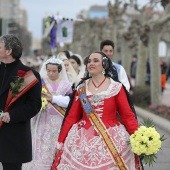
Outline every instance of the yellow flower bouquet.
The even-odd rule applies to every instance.
[[[136,154],[141,158],[142,158],[144,163],[146,164],[153,165],[153,162],[155,162],[157,158],[157,156],[156,155],[161,148],[162,141],[164,141],[165,140],[164,135],[160,137],[160,135],[156,130],[154,126],[153,121],[148,119],[149,120],[144,120],[143,124],[139,127],[137,131],[135,131],[135,133],[130,136],[130,142],[132,149],[132,151]]]
[[[48,102],[46,98],[45,97],[41,97],[42,104],[41,111],[44,110]],[[47,93],[47,90],[44,88],[42,88],[42,92]]]

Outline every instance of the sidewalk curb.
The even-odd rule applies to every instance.
[[[152,121],[153,119],[154,124],[157,126],[158,126],[163,130],[170,134],[170,121],[167,120],[150,112],[139,107],[135,106],[135,109],[138,116],[145,119],[150,118]]]

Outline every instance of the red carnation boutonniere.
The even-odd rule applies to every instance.
[[[10,89],[12,93],[12,97],[14,97],[19,93],[19,89],[20,89],[24,82],[24,77],[26,73],[26,72],[22,70],[18,70],[16,78],[13,82],[10,83]]]

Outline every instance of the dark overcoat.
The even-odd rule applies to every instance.
[[[8,123],[3,123],[2,127],[0,129],[0,162],[13,163],[23,163],[28,162],[32,160],[32,143],[31,134],[30,119],[36,115],[39,111],[41,107],[41,81],[39,73],[33,70],[32,70],[34,74],[39,81],[39,82],[35,85],[12,104],[8,111],[10,116],[10,122]],[[13,78],[17,76],[17,71],[19,70],[28,71],[32,69],[22,64],[23,63],[19,60],[13,70],[5,79],[5,85],[1,87],[0,94],[0,109],[4,110],[10,85],[10,81],[11,82]],[[0,65],[0,73],[2,69],[2,62]]]

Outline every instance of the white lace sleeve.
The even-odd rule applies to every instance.
[[[57,96],[53,96],[52,99],[52,103],[55,103],[59,106],[66,108],[68,105],[70,100],[69,96],[65,96],[59,95]]]

